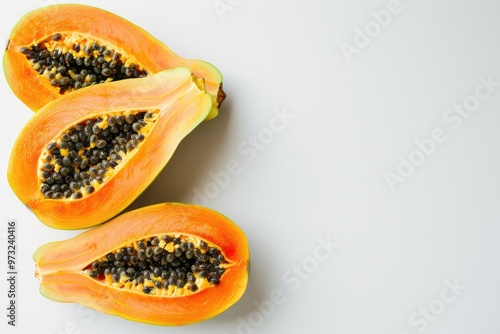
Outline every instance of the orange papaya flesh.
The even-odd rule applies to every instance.
[[[247,285],[250,256],[246,236],[236,224],[221,214],[208,208],[193,205],[176,203],[162,203],[124,213],[104,224],[67,240],[48,243],[37,250],[33,256],[36,266],[35,276],[39,279],[41,295],[58,302],[78,303],[102,312],[135,321],[158,325],[185,325],[205,320],[221,313],[239,300],[244,293]]]
[[[171,51],[167,46],[143,29],[116,14],[92,6],[76,4],[58,4],[37,9],[25,15],[16,25],[10,34],[3,61],[5,76],[13,92],[32,110],[37,111],[48,102],[71,92],[91,85],[132,78],[147,76],[169,68],[183,66],[188,67],[197,77],[204,78],[207,91],[212,95],[213,107],[206,120],[217,117],[219,107],[226,95],[222,89],[222,75],[212,64],[201,60],[183,58]]]
[[[18,198],[47,226],[62,229],[76,229],[87,228],[101,223],[120,213],[141,194],[165,166],[182,139],[206,118],[212,106],[212,98],[203,90],[203,81],[193,75],[188,68],[181,67],[164,71],[139,79],[118,81],[103,85],[96,85],[73,92],[47,104],[30,119],[21,132],[12,149],[7,172],[9,184]]]

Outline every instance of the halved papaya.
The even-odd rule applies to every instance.
[[[35,276],[39,279],[41,295],[58,302],[78,303],[102,312],[135,321],[158,325],[185,325],[208,319],[224,311],[239,300],[244,293],[247,285],[250,256],[246,236],[236,224],[221,214],[205,207],[176,203],[163,203],[127,212],[102,225],[67,240],[48,243],[37,250],[33,256],[36,266]]]
[[[181,140],[206,118],[212,107],[212,97],[204,91],[203,80],[195,77],[186,66],[162,71],[156,74],[139,79],[118,81],[79,90],[48,103],[28,121],[13,146],[8,166],[8,181],[15,194],[42,222],[51,227],[62,229],[77,229],[90,227],[106,221],[119,213],[140,195],[166,165]]]
[[[222,87],[222,75],[214,66],[206,61],[182,58],[170,50],[167,46],[143,29],[116,14],[92,6],[76,4],[58,4],[40,8],[25,15],[16,25],[10,34],[3,61],[5,76],[12,90],[29,108],[36,111],[52,100],[89,85],[124,79],[141,77],[153,74],[165,69],[182,66],[188,67],[196,76],[205,79],[206,89],[213,97],[213,107],[207,119],[211,119],[217,116],[219,107],[225,97]]]

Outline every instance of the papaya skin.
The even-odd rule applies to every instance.
[[[212,105],[211,95],[199,88],[200,82],[191,73],[187,67],[166,70],[141,79],[125,80],[87,87],[50,102],[41,109],[30,119],[21,132],[12,149],[7,171],[8,181],[16,196],[47,226],[60,229],[79,229],[94,226],[110,219],[122,211],[141,194],[165,166],[182,139],[207,117]],[[115,173],[94,192],[80,199],[46,199],[41,191],[38,173],[38,163],[41,153],[52,139],[58,137],[63,129],[78,123],[82,120],[116,111],[159,109],[160,115],[139,148],[118,168]]]
[[[158,325],[184,325],[199,322],[213,317],[221,313],[239,300],[246,290],[250,257],[246,236],[238,226],[220,213],[204,207],[189,204],[171,203],[161,203],[125,213],[96,228],[86,231],[68,240],[52,242],[40,247],[33,256],[36,266],[35,276],[40,280],[40,293],[53,301],[68,303],[78,303],[105,313],[122,317],[129,320]],[[219,246],[230,264],[223,275],[219,285],[208,287],[193,294],[173,297],[142,294],[105,285],[85,274],[82,269],[94,260],[120,245],[134,239],[168,232],[190,234],[200,237]]]
[[[220,106],[226,95],[222,89],[222,75],[213,65],[203,60],[191,59],[186,59],[176,54],[163,43],[151,35],[145,30],[117,15],[99,8],[86,5],[74,4],[58,4],[40,8],[30,12],[23,16],[13,29],[9,37],[3,60],[3,67],[7,81],[15,95],[31,109],[37,111],[50,101],[62,97],[58,88],[52,86],[48,80],[35,71],[25,55],[20,52],[22,47],[27,47],[50,38],[54,33],[69,34],[75,33],[98,41],[128,55],[133,62],[141,64],[149,73],[153,74],[165,69],[176,67],[187,67],[197,76],[204,79],[207,92],[212,95],[213,107],[206,120],[212,119],[217,116]]]

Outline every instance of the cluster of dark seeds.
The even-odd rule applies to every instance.
[[[60,88],[60,93],[73,89],[78,89],[90,85],[129,78],[135,78],[147,76],[147,72],[138,68],[136,64],[126,64],[126,59],[118,52],[108,48],[95,42],[90,45],[82,45],[76,43],[72,45],[65,45],[62,41],[62,34],[56,33],[51,37],[51,42],[56,42],[61,41],[60,47],[54,48],[52,52],[47,49],[47,43],[43,43],[35,44],[30,47],[22,47],[20,50],[32,64],[34,69],[49,79],[52,85]],[[68,50],[65,53],[61,50]]]
[[[145,137],[140,131],[149,122],[154,122],[154,115],[149,112],[138,112],[133,114],[110,116],[104,122],[102,118],[89,120],[78,124],[63,134],[59,140],[49,143],[47,147],[47,155],[42,157],[41,180],[41,191],[45,197],[53,199],[70,198],[78,199],[95,191],[95,186],[105,181],[107,172],[117,167],[123,159],[121,152],[125,154],[135,149]]]
[[[132,246],[123,248],[108,254],[102,259],[94,261],[86,270],[91,277],[100,280],[110,279],[115,285],[123,287],[128,281],[132,287],[142,285],[142,292],[149,294],[154,290],[168,289],[169,287],[184,288],[192,292],[198,291],[199,287],[196,283],[199,278],[205,279],[212,285],[219,285],[221,277],[225,270],[220,264],[227,263],[219,248],[211,247],[202,240],[197,248],[191,241],[183,241],[181,236],[164,235],[147,240],[140,240]]]

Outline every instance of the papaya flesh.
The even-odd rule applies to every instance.
[[[212,107],[212,97],[203,89],[203,80],[196,77],[185,67],[179,67],[142,78],[113,82],[103,85],[96,85],[75,91],[49,103],[35,113],[22,130],[12,149],[7,171],[8,181],[15,195],[47,226],[62,229],[78,229],[91,227],[106,221],[120,213],[142,193],[166,165],[181,140],[206,118]]]
[[[208,208],[188,204],[172,203],[161,203],[122,214],[106,223],[67,240],[52,242],[40,247],[33,256],[36,265],[35,276],[39,279],[41,295],[58,302],[77,303],[105,313],[122,317],[134,321],[158,325],[185,325],[209,319],[221,313],[239,300],[244,293],[247,285],[250,258],[247,239],[243,231],[233,222],[223,215]]]
[[[193,74],[204,79],[207,92],[212,95],[213,106],[207,120],[217,116],[219,107],[225,97],[222,87],[222,75],[213,65],[205,61],[183,58],[171,51],[167,46],[143,29],[116,14],[92,6],[76,4],[58,4],[40,8],[26,14],[14,27],[9,37],[3,60],[4,71],[7,81],[15,95],[35,112],[47,103],[71,92],[91,85],[131,78],[147,76],[169,68],[184,66],[189,68]]]

